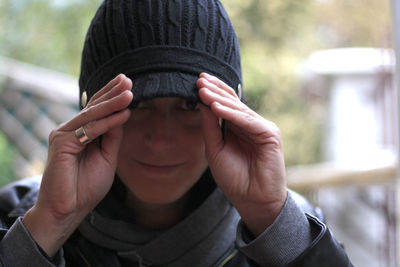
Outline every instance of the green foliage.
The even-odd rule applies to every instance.
[[[390,1],[370,0],[325,0],[321,1],[313,0],[294,1],[290,0],[250,0],[246,1],[238,0],[222,0],[232,18],[241,43],[244,84],[248,105],[255,109],[266,118],[275,122],[282,131],[285,154],[286,165],[304,164],[316,162],[321,160],[321,135],[324,119],[324,107],[310,106],[301,94],[300,82],[297,72],[301,62],[313,50],[349,46],[370,46],[381,47],[390,46]]]
[[[0,12],[0,50],[2,55],[48,68],[78,76],[79,70],[80,56],[86,30],[95,11],[101,0],[69,1],[39,0],[3,0]]]
[[[224,4],[230,14],[240,40],[242,55],[244,86],[248,105],[270,120],[275,122],[281,129],[284,141],[285,159],[288,165],[316,162],[320,159],[319,147],[320,135],[320,121],[310,119],[310,114],[300,94],[299,85],[296,75],[296,71],[301,59],[316,47],[316,42],[310,29],[314,1],[308,0],[301,1],[281,0],[268,1],[256,0],[243,1],[239,0],[225,0]]]
[[[0,131],[0,187],[1,187],[9,183],[14,180],[14,174],[12,166],[13,166],[13,162],[12,162],[14,155],[14,150],[8,143],[4,135]]]
[[[314,23],[321,35],[321,44],[325,47],[338,47],[359,46],[382,47],[391,47],[392,42],[391,11],[391,1],[387,0],[380,1],[378,0],[335,0],[333,1],[321,1],[315,8]]]

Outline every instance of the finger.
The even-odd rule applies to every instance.
[[[222,149],[223,145],[222,133],[219,122],[219,118],[213,114],[213,112],[206,106],[201,104],[199,107],[202,114],[202,127],[207,154],[213,159],[219,150],[220,151]]]
[[[210,82],[214,84],[218,87],[224,90],[234,97],[238,98],[238,97],[235,91],[228,85],[224,82],[218,78],[214,76],[207,73],[201,73],[200,76],[206,79]]]
[[[83,126],[87,137],[91,140],[93,140],[99,137],[106,134],[110,131],[117,127],[121,126],[129,119],[130,113],[130,109],[125,109],[125,110],[115,113],[109,116],[102,119],[96,121],[92,121]],[[75,138],[74,139],[75,144],[82,145],[80,141],[76,136],[74,130],[72,132]]]
[[[101,89],[94,94],[91,98],[88,104],[89,106],[89,103],[94,102],[94,101],[102,96],[110,90],[115,86],[121,82],[122,80],[126,78],[127,77],[123,74],[118,74],[114,79],[109,82]]]
[[[210,107],[212,111],[215,115],[224,119],[230,122],[236,126],[244,132],[252,135],[253,136],[257,136],[260,140],[266,137],[276,134],[278,128],[273,126],[272,122],[266,120],[260,116],[254,116],[246,112],[231,108],[229,106],[223,105],[217,102],[213,102]]]
[[[125,75],[122,74],[116,78],[121,77],[116,81],[120,81],[116,84],[110,89],[106,91],[102,92],[102,94],[92,101],[89,102],[88,106],[93,105],[95,105],[108,99],[110,99],[120,94],[126,90],[131,90],[132,88],[132,83],[131,79],[127,78]]]
[[[104,134],[102,138],[102,145],[101,143],[103,158],[112,166],[113,166],[117,160],[118,151],[121,144],[122,139],[123,135],[123,129],[122,124],[121,126],[115,127],[113,128],[109,131]]]
[[[227,91],[222,89],[215,84],[212,83],[207,80],[208,79],[203,78],[199,78],[197,82],[197,87],[200,88],[206,88],[212,91],[217,94],[221,95],[221,96],[229,98],[236,101],[240,101],[240,99],[235,95],[237,94],[232,95],[231,93]]]
[[[205,104],[209,105],[210,109],[216,116],[226,120],[232,123],[233,128],[241,129],[235,132],[239,133],[240,132],[257,136],[258,135],[258,139],[263,139],[260,137],[264,137],[275,134],[275,129],[279,129],[277,127],[273,127],[272,122],[267,121],[260,115],[249,108],[242,102],[233,101],[230,99],[225,98],[212,92],[206,88],[200,90],[199,94]],[[271,127],[267,126],[271,124]]]
[[[203,103],[209,106],[214,102],[217,102],[232,109],[235,109],[240,111],[245,112],[252,116],[258,117],[259,115],[242,102],[240,101],[230,99],[232,98],[227,98],[210,90],[207,88],[201,88],[199,91],[199,95]]]
[[[120,94],[108,100],[102,102],[90,107],[85,108],[76,116],[68,122],[61,126],[61,130],[66,131],[71,131],[76,129],[93,121],[96,121],[111,115],[112,114],[123,110],[128,107],[132,100],[133,96],[131,91],[125,91]]]
[[[267,120],[260,116],[256,117],[250,115],[239,111],[230,109],[217,103],[214,103],[212,108],[214,112],[227,120],[226,127],[226,131],[231,131],[235,133],[235,135],[240,136],[243,140],[247,140],[256,144],[261,145],[266,145],[264,144],[273,145],[278,149],[282,149],[282,141],[281,134],[280,130],[276,124],[271,121]]]
[[[92,141],[103,135],[105,136],[115,128],[120,127],[129,119],[130,114],[130,110],[126,109],[101,120],[93,122],[83,126],[87,137]],[[84,146],[77,137],[75,131],[56,131],[50,135],[49,142],[49,146],[54,147],[59,147],[61,144],[68,153],[75,154],[79,153],[86,148],[86,144]],[[89,142],[87,145],[92,145]],[[106,142],[109,142],[106,138]]]

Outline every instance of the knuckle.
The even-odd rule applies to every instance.
[[[266,119],[268,129],[272,136],[281,137],[281,133],[280,129],[275,122],[274,122],[267,120]]]
[[[234,89],[229,86],[227,86],[227,90],[229,94],[230,93],[232,95],[236,97],[238,97]]]
[[[80,111],[78,115],[83,121],[91,121],[93,116],[92,116],[95,111],[94,107],[96,106],[87,106],[87,107]]]
[[[95,98],[95,94],[93,97],[89,99],[86,106],[83,110],[85,110],[89,108],[94,105]]]
[[[244,117],[247,122],[250,123],[254,122],[255,118],[251,115],[247,113],[245,113]],[[246,110],[242,110],[240,111],[244,111]]]
[[[240,102],[238,102],[239,108],[240,111],[245,112],[247,116],[252,117],[254,117],[248,113],[249,109],[248,106],[247,106],[244,104]]]
[[[104,131],[108,131],[108,127],[101,121],[99,121],[95,120],[97,121],[92,121],[87,123],[84,127],[85,132],[88,138],[93,139],[95,138]],[[104,128],[107,128],[107,129],[104,130]]]
[[[264,120],[263,125],[264,123],[264,130],[260,133],[259,137],[264,141],[261,142],[277,149],[281,149],[282,147],[282,137],[281,132],[278,126],[273,122],[263,119]]]
[[[281,131],[279,127],[273,122],[271,122],[272,126],[271,125],[272,131],[274,136],[276,136],[280,138],[281,136]]]
[[[272,123],[271,130],[271,135],[270,139],[271,143],[275,144],[278,148],[282,147],[282,137],[280,129],[279,129],[275,123]]]
[[[54,129],[49,133],[48,142],[50,144],[52,144],[54,139],[56,138],[57,133],[55,129]]]
[[[89,107],[87,107],[80,111],[79,115],[84,119],[88,119],[91,108],[92,107],[87,106]]]
[[[58,143],[58,141],[60,138],[62,134],[59,129],[59,127],[58,127],[54,129],[49,133],[48,142],[50,147],[51,146],[52,146]]]
[[[96,100],[98,98],[100,94],[100,90],[96,92],[95,92],[91,98],[90,99],[88,103],[88,104],[93,102],[95,98]]]
[[[96,122],[94,121],[92,121],[88,123],[84,126],[85,131],[88,136],[89,138],[92,133],[94,128],[95,128],[95,124]]]

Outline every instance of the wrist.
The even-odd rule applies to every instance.
[[[255,237],[259,235],[264,232],[267,228],[273,224],[281,212],[285,204],[287,196],[287,192],[282,200],[279,200],[268,204],[262,203],[246,203],[239,206],[241,207],[236,207],[246,227]]]
[[[30,210],[29,209],[22,219],[23,224],[30,234],[36,243],[50,258],[53,258],[56,254],[59,251],[66,241],[79,225],[80,220],[71,215],[63,220],[57,219],[48,212],[43,212],[34,205]]]

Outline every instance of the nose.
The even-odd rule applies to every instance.
[[[175,132],[175,125],[174,127],[173,119],[167,111],[166,113],[159,113],[152,116],[151,120],[147,122],[148,125],[145,140],[147,146],[154,151],[165,151],[169,149],[175,145],[175,138],[174,140]]]

